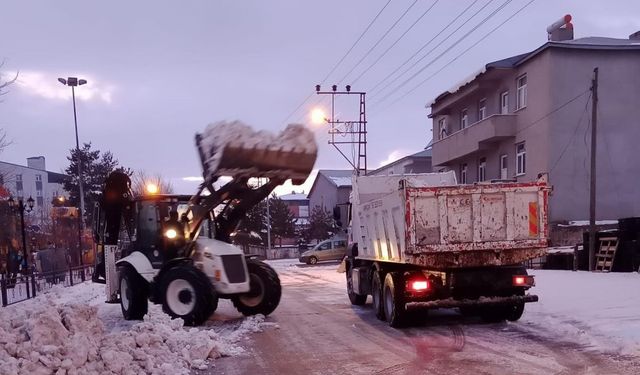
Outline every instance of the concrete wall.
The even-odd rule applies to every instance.
[[[554,83],[550,96],[555,103],[563,103],[590,87],[594,67],[599,67],[599,90],[597,152],[597,220],[606,220],[640,215],[640,195],[638,191],[640,176],[640,164],[635,156],[640,135],[640,51],[599,51],[554,49],[551,54],[552,62],[551,79]],[[550,146],[550,180],[554,186],[550,211],[552,220],[583,220],[588,218],[589,210],[590,126],[591,106],[588,93],[552,117],[553,124],[548,139]],[[582,115],[582,123],[578,124]]]

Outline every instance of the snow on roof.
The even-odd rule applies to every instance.
[[[287,194],[279,196],[280,199],[285,200],[306,200],[308,199],[306,194],[302,193],[290,193],[292,194]]]
[[[330,180],[339,187],[348,187],[352,186],[352,182],[351,177],[330,177]]]
[[[575,227],[586,226],[590,225],[588,220],[580,220],[578,221],[569,221],[568,224],[558,224],[559,227]],[[618,224],[618,220],[598,220],[600,221],[596,221],[596,225],[616,225]]]
[[[352,184],[351,179],[353,174],[353,170],[319,170],[318,173],[324,176],[328,179],[338,187],[350,187]]]

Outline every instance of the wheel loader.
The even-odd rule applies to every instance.
[[[281,286],[277,273],[266,263],[245,255],[242,250],[230,243],[230,237],[248,210],[264,199],[279,185],[290,179],[296,184],[302,183],[312,170],[317,154],[317,146],[312,133],[300,125],[289,125],[286,130],[276,136],[263,132],[254,132],[242,123],[225,123],[212,124],[201,134],[196,134],[196,145],[203,169],[203,181],[194,196],[155,194],[133,195],[129,177],[121,172],[113,172],[106,180],[102,195],[95,209],[93,233],[98,256],[93,281],[105,284],[107,303],[120,303],[124,318],[128,320],[142,319],[147,312],[148,302],[161,304],[164,311],[172,317],[184,319],[185,325],[201,325],[216,311],[219,298],[229,298],[242,315],[271,314],[278,306],[281,295]],[[257,188],[251,179],[267,177],[267,182]]]

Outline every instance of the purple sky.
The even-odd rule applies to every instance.
[[[260,1],[116,1],[102,2],[72,1],[12,1],[4,3],[0,32],[3,38],[0,56],[5,62],[1,73],[6,77],[19,70],[19,79],[0,104],[0,126],[14,143],[0,155],[0,160],[23,164],[28,156],[43,155],[47,160],[47,169],[58,172],[65,168],[68,149],[75,146],[70,90],[57,82],[57,77],[77,76],[90,82],[78,89],[78,117],[81,143],[91,141],[99,150],[111,150],[123,165],[169,178],[178,192],[192,193],[197,183],[183,180],[201,174],[193,142],[194,134],[213,121],[238,119],[260,129],[282,130],[287,122],[309,122],[309,114],[318,98],[314,97],[292,116],[287,117],[319,84],[388,0]],[[497,31],[453,63],[447,63],[528,2],[524,0],[512,0],[501,11],[384,102],[377,102],[389,92],[371,89],[421,47],[473,1],[441,0],[377,63],[354,84],[354,80],[415,22],[435,0],[418,0],[411,10],[346,79],[339,82],[414,1],[393,0],[360,42],[325,83],[326,88],[335,82],[368,92],[369,168],[423,149],[429,141],[431,125],[425,103],[489,62],[535,49],[546,41],[546,27],[566,13],[573,14],[576,38],[595,35],[623,38],[640,29],[640,1],[537,0]],[[435,58],[506,0],[479,0],[459,20],[425,48],[420,56],[433,48],[455,28],[488,2],[487,7],[421,62],[406,77]],[[347,164],[327,143],[326,129],[315,125],[320,151],[316,168],[348,168]],[[346,118],[358,102],[339,102],[338,112]],[[396,100],[444,66],[443,70],[401,100]]]

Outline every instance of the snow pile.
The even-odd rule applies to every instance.
[[[206,369],[208,361],[220,357],[240,354],[244,351],[237,343],[250,332],[259,332],[271,323],[264,323],[264,316],[259,315],[244,319],[238,327],[222,331],[215,327],[193,328],[186,329],[180,319],[173,320],[161,311],[160,306],[150,305],[148,314],[142,322],[133,323],[126,330],[110,329],[109,321],[97,306],[91,306],[96,300],[95,295],[76,293],[80,303],[67,302],[65,298],[56,298],[56,294],[62,292],[56,289],[56,293],[48,293],[30,301],[0,309],[0,373],[5,374],[146,374],[188,374],[191,369]],[[84,284],[69,289],[96,289]],[[119,305],[111,305],[107,307],[117,307],[119,314]]]
[[[317,145],[313,133],[302,124],[289,124],[285,130],[276,135],[265,130],[255,131],[249,126],[239,121],[220,121],[209,125],[200,136],[200,148],[203,153],[203,164],[207,166],[209,175],[216,175],[218,170],[226,168],[220,165],[226,149],[230,148],[247,150],[247,160],[251,160],[252,150],[260,150],[280,151],[309,154],[317,154]]]

